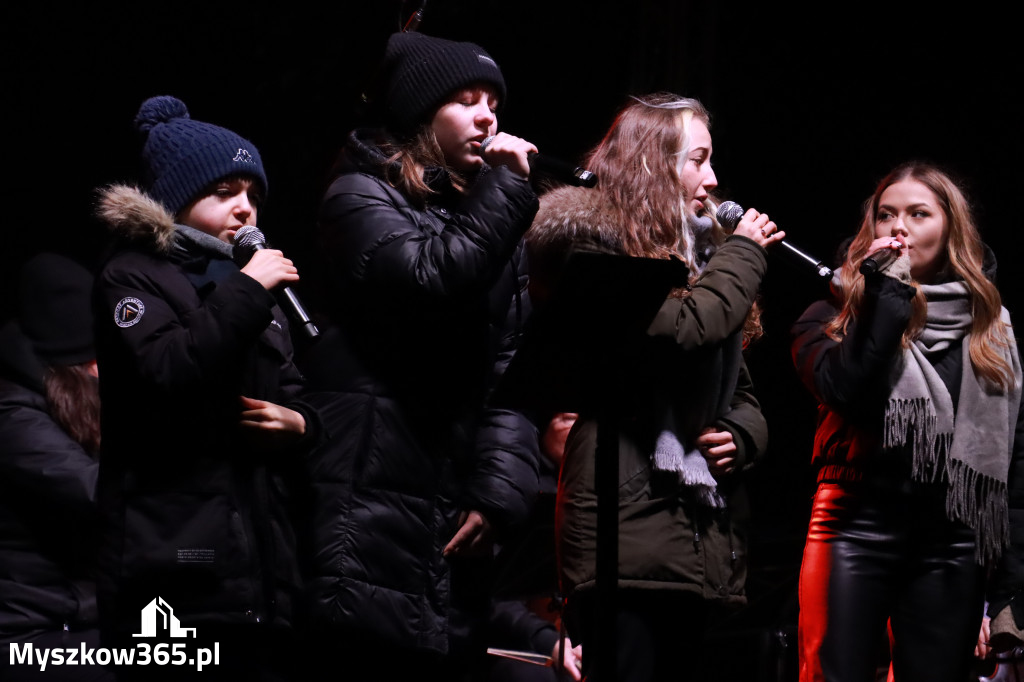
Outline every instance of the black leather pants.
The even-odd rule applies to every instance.
[[[967,677],[983,614],[984,574],[974,557],[974,532],[964,525],[946,520],[943,497],[923,486],[822,483],[816,493],[802,562],[799,589],[800,609],[799,630],[801,681],[871,682],[883,658],[887,620],[891,626],[893,671],[896,682],[963,682]]]

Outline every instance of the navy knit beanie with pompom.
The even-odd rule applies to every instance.
[[[157,96],[143,102],[134,121],[136,129],[145,136],[142,153],[147,191],[173,214],[177,215],[216,181],[234,175],[250,176],[260,183],[264,197],[267,191],[267,180],[259,153],[254,144],[225,128],[191,119],[186,104],[173,96]]]

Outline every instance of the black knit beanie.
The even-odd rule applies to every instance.
[[[191,119],[187,108],[181,100],[170,96],[157,96],[143,102],[135,119],[135,127],[146,136],[142,152],[148,192],[175,215],[200,196],[205,189],[218,180],[233,175],[245,175],[257,179],[265,196],[267,189],[267,180],[258,150],[251,142],[225,128]]]
[[[95,359],[93,320],[90,301],[93,278],[89,271],[72,259],[53,253],[41,253],[30,259],[21,269],[19,285],[19,318],[24,333],[30,340],[36,354],[45,364],[59,366],[77,365]]]
[[[498,64],[480,47],[470,42],[456,42],[428,36],[417,32],[402,32],[390,35],[385,54],[384,71],[386,80],[384,109],[385,123],[390,132],[408,136],[437,109],[452,92],[476,83],[490,84],[496,88],[500,104],[506,99],[506,85]]]

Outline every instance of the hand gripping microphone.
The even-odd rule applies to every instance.
[[[805,253],[785,240],[777,242],[785,252],[794,257],[798,262],[812,266],[815,270],[817,275],[823,278],[830,278],[834,275],[832,269],[826,266],[819,260]],[[721,204],[717,210],[716,215],[718,222],[730,232],[734,231],[745,211],[740,205],[731,201],[726,201]]]
[[[248,225],[241,228],[235,233],[233,254],[236,263],[243,264],[247,262],[255,251],[267,248],[264,234],[255,226]],[[285,286],[280,289],[281,294],[280,305],[286,310],[293,322],[299,326],[308,338],[312,339],[317,337],[320,332],[310,318],[297,296],[290,287]]]
[[[598,179],[594,173],[575,164],[530,151],[526,156],[531,170],[555,179],[568,185],[592,188],[596,186]],[[479,152],[482,155],[494,138],[494,136],[488,136],[480,143]]]
[[[886,248],[875,251],[863,260],[859,268],[860,274],[867,275],[877,273],[901,255],[901,250],[896,250],[889,248]]]

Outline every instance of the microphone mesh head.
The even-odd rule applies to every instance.
[[[240,248],[249,249],[260,246],[264,246],[266,242],[264,234],[255,226],[247,225],[236,231],[234,238],[234,244]]]
[[[717,210],[716,217],[721,226],[730,232],[735,229],[744,213],[744,209],[734,201],[726,201],[721,204]]]

